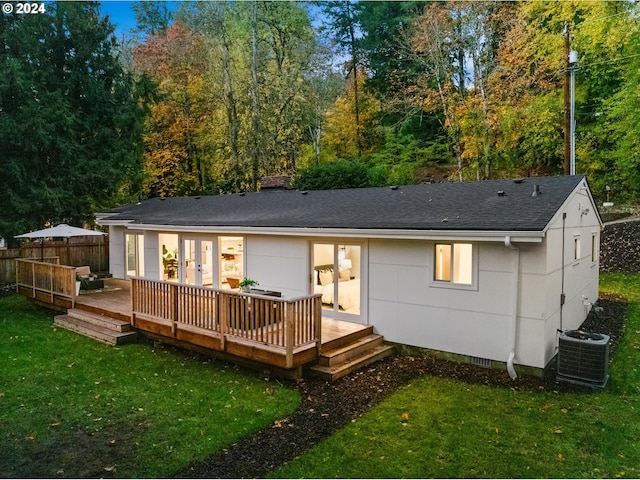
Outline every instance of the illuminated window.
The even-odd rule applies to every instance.
[[[435,244],[435,264],[434,280],[441,282],[446,282],[454,284],[468,285],[472,285],[473,281],[473,244],[457,243],[451,244]]]
[[[131,277],[135,276],[144,277],[144,235],[140,233],[126,233],[126,262],[127,276]]]

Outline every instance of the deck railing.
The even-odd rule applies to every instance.
[[[235,338],[281,350],[286,357],[287,367],[293,367],[293,354],[295,349],[315,343],[319,350],[321,334],[321,295],[316,295],[294,299],[289,299],[201,287],[140,278],[131,278],[132,320],[135,327],[137,317],[171,326],[174,336],[177,330],[185,326],[196,327],[219,337],[222,344],[229,338]]]
[[[60,299],[68,301],[73,305],[76,299],[76,280],[75,267],[50,263],[59,261],[57,257],[42,261],[33,259],[16,259],[16,280],[17,288],[24,294],[36,299],[47,300],[52,304],[56,304],[56,300]]]

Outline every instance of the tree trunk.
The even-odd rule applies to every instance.
[[[351,51],[354,88],[354,105],[356,128],[356,145],[358,157],[362,156],[361,126],[360,122],[358,78],[357,71],[359,62],[358,53],[356,45],[355,31],[353,21],[353,14],[349,4],[347,3],[349,21],[349,31]]]
[[[257,9],[258,7],[257,0],[253,0],[251,27],[252,42],[251,47],[251,76],[252,80],[251,97],[252,108],[251,123],[251,190],[256,192],[259,172],[260,158],[259,146],[260,132],[260,118],[258,90],[258,75],[257,71],[258,67],[257,36]]]
[[[239,153],[238,140],[239,125],[236,101],[234,91],[233,80],[231,68],[230,45],[225,30],[222,34],[223,42],[223,73],[225,81],[226,98],[227,100],[226,109],[228,124],[228,139],[231,152],[233,179],[234,189],[236,193],[240,191],[239,172],[240,167],[239,162],[240,157]]]

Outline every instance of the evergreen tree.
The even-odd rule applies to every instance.
[[[112,25],[99,15],[99,2],[56,2],[46,4],[46,12],[36,15],[4,15],[0,17],[0,62],[3,74],[0,78],[0,154],[5,173],[0,176],[0,235],[10,241],[15,234],[63,221],[77,225],[89,220],[96,209],[103,208],[120,192],[125,178],[133,192],[138,189],[141,155],[141,127],[144,113],[140,99],[144,82],[138,83],[126,73],[113,53],[115,42]]]

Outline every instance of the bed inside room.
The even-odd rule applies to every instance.
[[[356,315],[360,315],[360,299],[361,295],[360,274],[360,246],[321,244],[315,244],[314,249],[314,293],[322,295],[323,309],[348,313]]]

